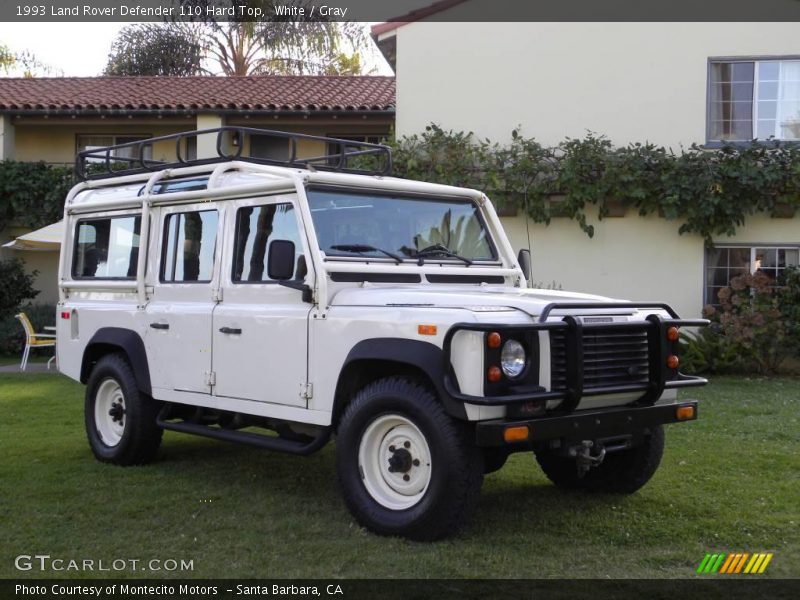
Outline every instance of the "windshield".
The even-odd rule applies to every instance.
[[[456,260],[452,254],[470,260],[496,260],[496,255],[476,205],[468,200],[421,198],[309,189],[308,199],[319,245],[328,256],[361,256],[384,258],[390,253],[402,258],[415,258],[421,253],[425,261]],[[430,248],[446,249],[450,255]]]

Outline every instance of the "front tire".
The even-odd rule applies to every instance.
[[[633,448],[608,454],[600,465],[592,468],[579,478],[575,459],[562,456],[551,450],[539,450],[535,452],[536,459],[547,477],[557,486],[568,489],[624,494],[632,494],[645,485],[652,477],[660,464],[664,448],[664,433],[663,426],[656,426],[644,435],[643,441]]]
[[[87,384],[85,403],[85,423],[89,444],[94,455],[100,461],[126,466],[150,463],[155,458],[164,432],[156,423],[159,404],[140,392],[130,365],[122,355],[110,354],[100,359],[92,371]]]
[[[402,536],[413,540],[428,541],[451,535],[463,527],[475,506],[482,482],[482,457],[464,425],[450,418],[429,390],[407,379],[392,377],[373,382],[361,390],[346,409],[339,424],[336,455],[337,471],[346,505],[359,523],[377,534]]]

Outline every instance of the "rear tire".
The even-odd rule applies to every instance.
[[[346,409],[339,424],[336,453],[337,472],[346,505],[360,524],[379,535],[396,535],[419,541],[435,540],[453,534],[464,526],[476,503],[482,482],[482,457],[466,426],[450,418],[430,391],[407,379],[392,377],[373,382],[361,390]]]
[[[92,371],[87,384],[85,403],[85,423],[89,444],[95,457],[100,461],[125,466],[145,464],[155,459],[164,432],[156,423],[160,404],[140,392],[130,365],[121,354],[111,354],[102,357]]]
[[[642,443],[630,449],[608,454],[600,465],[592,468],[579,478],[575,459],[560,456],[551,450],[535,451],[536,459],[547,477],[557,486],[568,489],[624,494],[634,493],[646,484],[656,472],[662,458],[664,446],[664,433],[663,426],[655,426],[646,434]]]

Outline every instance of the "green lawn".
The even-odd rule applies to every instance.
[[[469,528],[457,538],[427,545],[375,536],[357,527],[340,499],[334,474],[334,445],[307,459],[167,432],[159,461],[150,466],[124,469],[94,462],[83,434],[82,386],[55,375],[0,374],[0,577],[20,577],[12,564],[16,555],[41,553],[64,558],[193,560],[194,572],[174,574],[186,577],[443,577],[447,578],[628,577],[691,577],[706,552],[775,552],[766,576],[800,577],[800,465],[798,461],[800,380],[715,379],[711,385],[693,394],[701,399],[699,422],[669,427],[663,465],[649,485],[630,498],[561,492],[548,483],[529,454],[515,455],[504,469],[486,478],[479,507]],[[160,576],[156,573],[122,573],[107,576]]]

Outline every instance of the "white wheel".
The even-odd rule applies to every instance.
[[[120,443],[125,429],[126,411],[125,398],[121,387],[116,380],[108,378],[103,380],[97,388],[94,409],[95,426],[104,444],[109,447],[115,447]]]
[[[359,445],[358,456],[359,465],[365,488],[372,498],[383,507],[393,510],[403,510],[413,507],[424,497],[430,483],[432,469],[430,448],[423,434],[415,424],[404,416],[393,414],[386,414],[378,417],[364,431]]]

